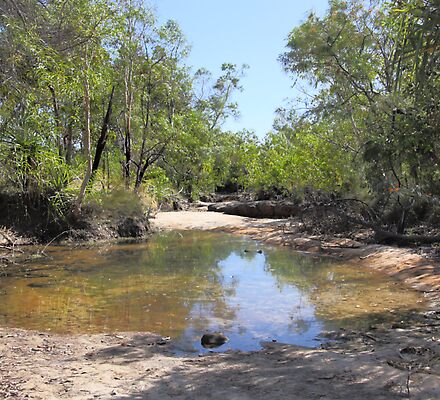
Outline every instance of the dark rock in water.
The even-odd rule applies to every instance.
[[[214,348],[219,347],[225,343],[229,340],[226,336],[221,333],[208,333],[203,335],[201,339],[201,343],[204,348]]]
[[[26,286],[33,288],[47,288],[53,286],[53,284],[51,283],[41,283],[33,282],[35,283],[30,283]]]
[[[162,337],[161,339],[156,342],[156,344],[162,346],[168,344],[171,339],[170,337]]]
[[[252,251],[248,249],[244,249],[244,253],[253,253],[254,251],[253,249]],[[260,249],[259,249],[255,251],[256,253],[261,254],[264,252]]]
[[[39,273],[35,274],[33,273],[31,274],[25,274],[24,277],[29,278],[48,278],[49,276],[50,275],[44,274],[37,274]]]

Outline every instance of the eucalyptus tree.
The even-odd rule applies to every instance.
[[[191,112],[191,102],[192,90],[191,79],[187,68],[183,63],[188,51],[186,40],[179,26],[173,21],[168,21],[165,25],[155,30],[154,36],[143,42],[143,72],[141,76],[141,85],[142,89],[140,102],[141,108],[140,112],[142,124],[142,129],[140,139],[137,144],[136,172],[135,189],[140,186],[148,169],[157,162],[164,159],[170,147],[177,146],[185,129],[184,122],[186,114]]]
[[[209,122],[209,129],[214,130],[221,127],[226,120],[231,117],[239,117],[238,104],[232,100],[235,92],[243,90],[240,82],[249,66],[244,64],[240,67],[231,63],[225,63],[221,65],[221,75],[213,82],[212,73],[203,68],[198,70],[195,75],[196,84],[195,103],[196,108],[203,113],[205,117]]]
[[[433,1],[409,0],[395,2],[373,1],[368,4],[356,0],[346,1],[332,0],[327,14],[321,18],[312,13],[305,22],[290,33],[286,52],[280,58],[286,71],[307,81],[316,88],[311,106],[303,116],[312,121],[335,120],[341,122],[340,129],[332,129],[327,134],[329,140],[338,142],[338,146],[356,154],[361,153],[367,166],[367,178],[377,194],[390,186],[398,189],[429,186],[432,190],[438,169],[439,144],[435,133],[438,126],[439,99],[438,62],[440,52],[439,15],[438,2]]]
[[[241,79],[248,67],[244,65],[240,67],[230,63],[223,63],[220,68],[221,74],[216,78],[204,68],[197,70],[191,80],[191,87],[190,110],[182,120],[183,126],[179,148],[174,147],[172,155],[173,165],[168,165],[167,169],[178,187],[185,192],[189,198],[197,197],[200,192],[213,191],[217,186],[221,186],[230,174],[230,160],[222,158],[230,155],[229,151],[239,134],[223,133],[222,127],[227,118],[234,118],[239,115],[237,103],[233,101],[233,97],[236,92],[242,90]],[[233,138],[233,143],[228,141]]]
[[[162,26],[157,26],[153,16],[148,10],[130,1],[126,12],[127,14],[119,41],[118,56],[114,64],[123,93],[120,114],[124,118],[118,118],[116,124],[124,157],[123,168],[125,182],[127,187],[131,185],[137,190],[142,184],[145,175],[149,168],[165,157],[166,149],[177,140],[181,129],[180,122],[182,115],[190,109],[191,89],[191,81],[183,61],[188,51],[188,47],[180,27],[174,21],[169,21]]]
[[[78,213],[81,208],[93,170],[92,137],[92,102],[97,100],[101,90],[112,84],[110,57],[107,47],[111,42],[114,31],[114,10],[106,0],[83,0],[74,2],[71,17],[76,16],[74,20],[69,19],[69,23],[73,24],[76,43],[71,54],[71,59],[76,66],[75,80],[82,85],[83,118],[82,143],[83,156],[85,160],[85,170],[75,204],[75,209]]]

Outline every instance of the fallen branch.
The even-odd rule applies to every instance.
[[[350,216],[346,215],[347,219],[354,224],[360,225],[364,227],[369,228],[373,230],[375,239],[380,243],[388,242],[392,242],[400,244],[431,244],[435,243],[440,242],[440,235],[407,235],[393,232],[385,230],[379,226],[371,223],[354,218]]]
[[[23,251],[19,249],[17,249],[14,245],[10,246],[0,245],[0,249],[2,249],[12,252],[18,252],[23,253]]]
[[[390,242],[388,241],[396,242],[400,244],[431,244],[440,242],[440,236],[422,235],[408,235],[391,232],[380,229],[376,229],[372,228],[375,232],[375,237],[378,242]]]

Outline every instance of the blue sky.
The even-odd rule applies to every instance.
[[[188,62],[195,70],[203,66],[213,73],[214,77],[219,75],[221,63],[227,62],[239,65],[247,63],[250,67],[242,81],[244,92],[235,95],[234,100],[238,102],[241,116],[238,120],[229,120],[223,128],[234,130],[252,129],[262,138],[271,129],[276,108],[283,105],[286,98],[295,96],[295,90],[291,87],[293,82],[282,70],[277,58],[284,50],[288,33],[306,18],[311,9],[321,15],[327,8],[328,0],[312,0],[306,1],[288,0],[152,0],[160,22],[173,18],[178,22],[192,47]]]

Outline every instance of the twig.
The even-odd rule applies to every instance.
[[[12,252],[16,252],[16,251],[21,253],[25,253],[22,250],[18,249],[16,249],[14,245],[10,246],[0,245],[0,249],[4,249]]]
[[[51,245],[53,242],[64,234],[72,231],[71,230],[71,229],[64,231],[59,234],[56,236],[50,241],[49,241],[41,251],[40,254],[44,255],[44,256],[48,257],[48,256],[45,252],[45,251],[49,245]]]

